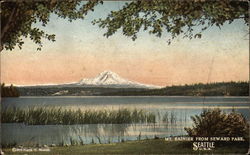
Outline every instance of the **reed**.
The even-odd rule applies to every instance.
[[[162,122],[167,123],[173,124],[177,122],[177,114],[173,112],[168,113],[170,112],[165,112],[165,113],[162,118]],[[180,118],[180,121],[182,121],[182,118]],[[186,114],[185,116],[184,120],[186,118]]]
[[[58,125],[63,124],[61,125],[84,124],[119,124],[142,123],[156,123],[156,117],[154,113],[147,112],[143,110],[133,109],[135,110],[125,109],[127,108],[116,110],[87,110],[83,111],[79,109],[75,111],[66,109],[64,110],[60,108],[46,108],[43,107],[39,108],[30,108],[26,110],[16,108],[12,108],[2,109],[1,115],[1,119],[2,123],[24,123],[30,125]]]
[[[163,114],[162,122],[167,123],[169,123],[169,119],[168,112],[165,112],[164,116]]]
[[[170,115],[170,122],[171,124],[175,124],[177,120],[176,114],[173,112],[171,112]]]

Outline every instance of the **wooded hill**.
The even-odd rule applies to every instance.
[[[139,91],[125,91],[127,90],[111,93],[105,93],[102,95],[111,95],[111,96],[115,95],[120,96],[118,95],[127,96],[133,95],[144,96],[149,96],[153,95],[158,96],[248,96],[249,94],[249,82],[215,82],[217,83],[212,83],[204,84],[200,83],[196,84],[188,85],[171,86],[160,89],[155,89]]]
[[[130,88],[115,88],[93,87],[86,87],[82,86],[74,87],[57,87],[51,86],[43,87],[39,86],[27,87],[19,87],[17,88],[21,96],[249,96],[249,82],[217,82],[213,83],[204,84],[200,83],[196,84],[187,85],[169,86],[164,88],[158,89],[152,89]]]

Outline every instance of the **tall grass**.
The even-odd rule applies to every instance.
[[[172,125],[177,123],[177,114],[171,111],[171,113],[165,112],[164,116],[163,114],[162,122],[169,124],[171,124]]]
[[[63,110],[59,108],[45,108],[30,108],[26,110],[16,108],[12,108],[2,109],[1,115],[1,119],[2,123],[24,123],[30,125],[46,125],[61,124],[65,125],[78,124],[124,124],[129,123],[156,123],[156,118],[155,114],[141,110],[134,109],[134,110],[125,109],[113,110],[99,110],[97,111],[93,110],[89,110],[83,111],[79,109],[75,111],[71,110]]]

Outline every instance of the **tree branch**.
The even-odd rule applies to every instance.
[[[8,32],[8,31],[13,20],[15,15],[16,15],[18,8],[19,7],[15,6],[12,11],[8,19],[4,25],[2,29],[1,27],[1,46],[0,51],[4,50],[3,49],[3,43],[2,42],[5,36],[6,32]]]

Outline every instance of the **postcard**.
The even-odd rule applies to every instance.
[[[1,154],[44,154],[48,155],[113,154],[249,154],[249,22],[249,2],[244,0],[233,1],[227,0],[214,1],[200,0],[159,0],[109,1],[93,0],[89,1],[73,0],[1,0],[1,143]]]

